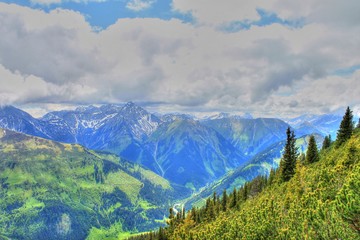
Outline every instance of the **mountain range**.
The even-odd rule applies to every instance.
[[[243,116],[234,116],[225,113],[201,119],[196,119],[190,115],[184,114],[152,114],[136,104],[130,102],[124,105],[81,106],[73,110],[66,110],[51,112],[40,118],[35,118],[23,111],[12,106],[0,107],[0,127],[27,134],[65,143],[79,144],[90,149],[110,152],[130,161],[144,166],[174,183],[187,186],[189,189],[196,190],[221,177],[227,172],[242,166],[257,154],[263,151],[272,145],[285,139],[285,131],[289,124],[294,128],[297,135],[301,136],[314,133],[323,135],[334,134],[342,117],[332,115],[310,116],[302,116],[298,118],[283,120],[271,118],[253,118],[249,115]]]
[[[294,128],[296,132],[299,136],[305,135],[311,133],[318,133],[323,135],[323,136],[327,135],[331,135],[332,139],[335,139],[338,128],[342,119],[342,115],[335,113],[326,114],[322,115],[302,115],[298,117],[290,119],[284,119],[284,121]]]

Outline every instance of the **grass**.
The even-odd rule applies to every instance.
[[[113,173],[109,173],[106,179],[107,185],[108,187],[109,185],[109,190],[112,192],[115,187],[117,187],[126,194],[132,203],[136,203],[137,198],[139,194],[140,190],[142,186],[142,182],[141,182],[135,178],[124,172],[120,171],[119,172]]]
[[[163,178],[151,171],[149,170],[141,169],[139,170],[143,177],[155,184],[160,186],[164,189],[170,189],[171,187],[170,182]]]

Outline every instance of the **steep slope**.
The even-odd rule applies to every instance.
[[[218,133],[212,129],[202,125],[197,121],[186,119],[178,119],[163,124],[152,134],[147,143],[147,147],[154,153],[154,167],[164,177],[172,181],[190,187],[188,188],[196,189],[223,175],[229,170],[233,169],[245,163],[246,158],[237,150],[224,138]]]
[[[51,137],[47,135],[46,127],[46,123],[34,118],[29,114],[23,111],[12,106],[4,106],[0,108],[0,127],[15,131],[29,134],[35,136],[48,138]]]
[[[212,128],[218,132],[226,139],[230,142],[240,151],[250,158],[251,157],[265,149],[269,146],[274,143],[285,139],[285,133],[288,126],[286,123],[281,120],[277,119],[264,118],[252,119],[246,119],[234,117],[226,117],[218,119],[206,120],[202,122],[205,125]]]
[[[206,199],[214,193],[221,194],[225,188],[230,193],[234,188],[238,188],[246,182],[250,181],[256,177],[260,175],[269,175],[271,169],[276,169],[279,165],[285,143],[285,141],[281,141],[272,145],[265,150],[261,152],[256,155],[244,166],[238,168],[233,171],[231,171],[219,180],[213,183],[209,186],[203,189],[198,193],[190,198],[186,201],[186,206],[189,207],[194,204],[197,205],[203,205]],[[307,147],[310,136],[304,136],[297,139],[296,144],[298,148],[300,153],[306,152]],[[314,135],[318,146],[322,147],[321,146],[324,138],[320,134]]]
[[[96,238],[101,236],[101,229],[111,227],[116,229],[114,234],[118,234],[123,231],[148,230],[158,226],[175,196],[180,197],[182,191],[175,191],[168,181],[150,171],[119,158],[114,155],[90,151],[78,145],[65,144],[1,129],[0,136],[0,237],[12,239],[83,239],[89,235]]]
[[[167,234],[167,239],[220,239],[224,240],[241,239],[360,239],[360,132],[358,132],[345,144],[339,148],[332,147],[321,154],[320,161],[309,165],[297,164],[295,175],[287,182],[281,182],[279,174],[267,181],[263,181],[263,186],[257,189],[257,194],[251,194],[243,189],[239,191],[234,195],[230,195],[225,209],[220,202],[209,199],[207,207],[200,211],[195,210],[190,212],[184,220],[174,220],[172,226],[161,234]],[[239,201],[232,207],[234,197]],[[252,185],[257,188],[256,182]],[[224,210],[215,210],[220,208]]]

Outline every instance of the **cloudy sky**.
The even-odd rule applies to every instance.
[[[155,111],[218,112],[247,112],[264,116],[291,116],[306,113],[323,113],[350,106],[358,113],[360,108],[360,0],[352,0],[204,0],[0,0],[0,105],[11,104],[39,114],[49,110],[69,107],[81,104],[123,103],[131,100]]]

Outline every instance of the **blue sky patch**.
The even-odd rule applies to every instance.
[[[339,69],[333,72],[335,73],[332,74],[339,76],[349,76],[351,75],[358,70],[360,70],[360,63],[359,65],[355,65],[347,68]]]
[[[257,9],[257,11],[260,17],[260,20],[254,21],[248,20],[238,21],[234,21],[230,23],[224,24],[224,25],[220,27],[220,30],[231,33],[233,32],[237,32],[243,30],[247,30],[251,28],[251,26],[266,26],[277,23],[283,25],[287,26],[291,28],[300,28],[304,26],[305,24],[305,20],[303,19],[288,20],[284,20],[280,18],[274,13],[268,12],[262,9]]]
[[[40,9],[46,12],[59,8],[77,11],[84,15],[91,26],[104,29],[113,24],[119,19],[128,18],[157,18],[165,20],[169,20],[173,18],[179,19],[184,22],[194,22],[193,18],[191,14],[185,14],[172,10],[171,1],[163,0],[154,1],[149,8],[138,11],[134,11],[128,8],[127,5],[130,1],[122,0],[112,0],[101,2],[88,2],[86,3],[69,1],[58,4],[45,5],[35,4],[31,4],[30,1],[24,0],[3,0],[0,2],[12,3],[36,9]]]

